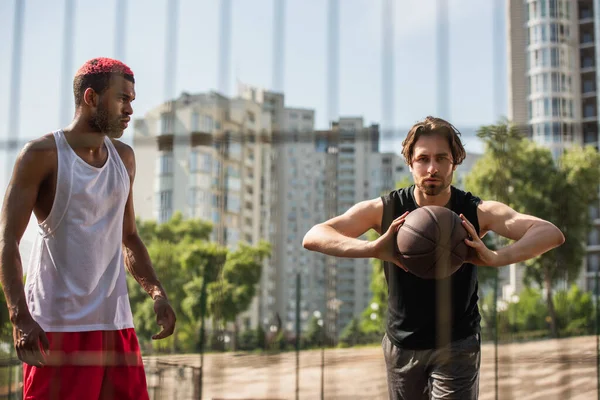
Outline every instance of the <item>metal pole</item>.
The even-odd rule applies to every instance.
[[[19,129],[20,117],[21,73],[22,47],[23,37],[25,0],[16,0],[14,14],[13,39],[11,63],[11,74],[8,117],[8,136],[5,161],[6,185],[10,181],[13,164],[13,158],[14,150],[18,148]]]
[[[126,34],[127,18],[127,0],[116,0],[115,28],[114,49],[115,54],[115,58],[124,61],[125,55]]]
[[[273,52],[272,56],[273,60],[273,90],[279,92],[283,92],[284,82],[285,41],[285,20],[286,0],[274,0],[274,21]]]
[[[448,4],[448,0],[437,0],[436,16],[437,26],[436,51],[437,71],[437,112],[441,118],[449,118],[449,62],[449,27]]]
[[[600,303],[599,301],[600,297],[600,293],[599,278],[600,274],[598,270],[595,273],[595,302],[596,316],[595,320],[596,344],[597,366],[597,396],[598,400],[600,400],[600,317],[599,313],[600,309]]]
[[[199,395],[198,399],[202,400],[203,385],[204,357],[205,335],[205,325],[206,303],[206,279],[203,279],[201,291],[200,308],[201,306],[201,317],[200,340],[199,344],[200,348],[200,362],[201,360],[199,375]]]
[[[295,340],[296,354],[296,391],[295,389],[296,396],[296,400],[300,399],[299,398],[299,361],[300,339],[300,313],[301,291],[301,276],[298,271],[296,278],[296,336]]]
[[[497,307],[498,285],[498,273],[496,273],[494,284],[494,293],[493,310],[494,332],[494,371],[495,393],[495,399],[498,400],[499,398],[499,379],[498,374],[499,370],[498,361],[498,324]]]
[[[164,58],[165,66],[165,70],[164,92],[165,100],[169,102],[175,98],[176,82],[177,48],[178,40],[178,30],[179,0],[170,0],[167,4],[167,22],[165,48],[166,57]]]
[[[74,53],[74,37],[75,15],[75,1],[71,0],[65,0],[64,17],[63,46],[61,80],[61,94],[59,118],[59,126],[68,125],[72,117],[71,109],[73,105],[72,94],[72,69]]]
[[[231,23],[232,19],[231,12],[232,7],[231,0],[221,0],[220,5],[219,17],[220,19],[219,32],[218,77],[218,89],[220,93],[225,96],[229,96],[230,77],[231,57]]]
[[[328,30],[327,41],[327,109],[326,111],[328,128],[331,126],[331,122],[337,120],[339,110],[339,19],[339,0],[328,0],[327,25]]]
[[[324,375],[325,357],[324,328],[324,324],[321,328],[321,396],[321,400],[324,400]]]

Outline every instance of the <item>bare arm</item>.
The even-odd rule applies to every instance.
[[[374,229],[380,233],[380,227],[383,210],[383,204],[380,198],[359,202],[341,215],[314,226],[307,232],[303,240],[303,247],[309,250],[318,252],[332,256],[352,258],[369,258],[375,256],[373,242],[357,239],[369,230]]]
[[[125,210],[123,230],[123,248],[126,268],[149,296],[154,300],[160,297],[167,299],[167,294],[159,280],[153,267],[149,254],[145,245],[139,236],[136,225],[132,191],[135,177],[135,157],[132,149],[128,146],[122,145],[119,150],[123,161],[130,175],[130,191]]]
[[[492,231],[506,238],[514,240],[513,243],[496,251],[496,256],[492,266],[504,266],[524,261],[538,256],[563,244],[565,240],[563,233],[553,224],[545,220],[530,215],[519,213],[510,207],[502,203],[494,201],[484,201],[478,207],[478,217],[483,232]]]
[[[23,269],[19,249],[19,245],[30,219],[37,200],[40,186],[49,173],[45,164],[47,157],[40,157],[37,143],[29,143],[20,153],[15,163],[13,174],[6,191],[0,218],[0,282],[4,290],[9,313],[10,320],[14,324],[21,320],[26,320],[31,318],[26,302],[23,280]]]
[[[160,332],[152,336],[152,339],[162,339],[172,335],[175,329],[176,319],[176,315],[168,300],[167,294],[158,278],[154,269],[147,249],[140,237],[137,231],[133,201],[133,185],[135,177],[135,158],[133,150],[129,146],[119,143],[120,154],[125,165],[130,175],[130,190],[125,210],[123,229],[123,245],[126,268],[129,272],[154,301],[154,309],[157,324],[163,328]]]
[[[51,172],[50,156],[42,151],[48,148],[43,139],[28,143],[18,156],[15,164],[13,174],[6,191],[0,217],[0,282],[4,291],[10,320],[13,326],[13,339],[15,349],[20,360],[28,364],[39,367],[46,363],[46,358],[41,349],[47,352],[49,348],[49,341],[43,330],[32,317],[27,305],[24,289],[23,278],[23,269],[19,249],[19,244],[26,229],[37,201],[41,185]]]

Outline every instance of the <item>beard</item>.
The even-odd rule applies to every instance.
[[[426,195],[430,196],[434,196],[438,195],[446,190],[450,186],[452,179],[453,174],[450,174],[450,176],[444,179],[443,177],[437,176],[430,177],[424,178],[417,184],[417,188]],[[438,179],[439,181],[432,183],[424,181],[429,178],[430,179]]]
[[[91,128],[100,132],[112,138],[120,138],[123,134],[123,129],[121,123],[121,116],[117,117],[111,117],[109,114],[107,109],[103,106],[99,105],[97,109],[96,115],[91,117],[89,123]]]

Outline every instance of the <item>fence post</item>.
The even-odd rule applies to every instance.
[[[296,400],[300,399],[299,398],[299,361],[300,339],[300,331],[301,333],[300,324],[300,313],[301,291],[301,276],[299,271],[296,277],[296,339],[295,343],[296,351],[296,391],[295,389],[296,396]]]

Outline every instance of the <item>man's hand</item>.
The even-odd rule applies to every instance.
[[[460,218],[462,219],[462,223],[470,236],[471,239],[465,239],[465,243],[471,248],[468,254],[469,254],[465,262],[471,263],[478,266],[497,266],[498,258],[498,254],[488,248],[478,235],[473,225],[466,218],[463,214],[460,214]]]
[[[13,337],[15,349],[19,359],[23,362],[36,367],[43,367],[46,363],[46,356],[48,356],[50,344],[45,332],[42,329],[31,317],[27,317],[13,325]]]
[[[408,272],[408,271],[400,262],[398,258],[396,249],[397,247],[394,242],[398,231],[404,222],[406,217],[410,213],[407,211],[393,221],[387,231],[376,240],[373,244],[375,248],[375,257],[384,261],[393,263]]]
[[[166,298],[158,296],[154,301],[154,309],[157,319],[157,324],[162,327],[161,332],[152,336],[152,340],[163,339],[173,334],[175,326],[176,321],[176,317],[175,313],[173,309]]]

